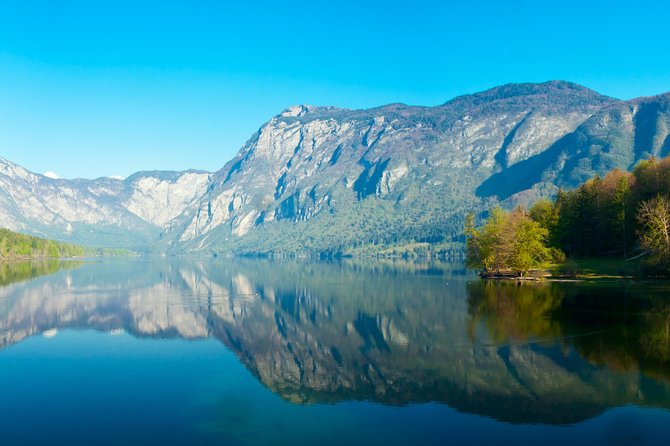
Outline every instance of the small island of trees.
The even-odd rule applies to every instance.
[[[522,277],[533,269],[545,268],[552,264],[564,264],[566,259],[585,258],[617,258],[628,260],[643,258],[640,264],[644,273],[653,276],[670,276],[670,157],[660,160],[653,158],[640,162],[631,173],[615,169],[603,177],[595,176],[572,191],[560,190],[553,201],[541,200],[529,208],[518,207],[508,212],[498,208],[492,209],[482,227],[476,227],[474,214],[467,215],[465,226],[467,266],[481,270],[483,276],[509,276]]]

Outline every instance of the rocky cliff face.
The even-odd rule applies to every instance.
[[[330,107],[295,106],[286,110],[263,125],[231,161],[218,172],[141,172],[127,179],[58,180],[31,173],[4,160],[0,166],[0,225],[19,231],[98,246],[152,246],[161,251],[261,253],[276,252],[341,252],[361,244],[415,241],[456,241],[462,229],[462,215],[471,210],[484,209],[495,203],[511,204],[553,194],[559,186],[572,187],[595,173],[603,173],[615,167],[628,169],[648,155],[666,156],[670,151],[670,95],[624,101],[608,98],[575,84],[554,81],[541,84],[513,84],[454,99],[437,107],[419,107],[394,104],[367,110],[349,110]]]
[[[439,107],[414,107],[396,104],[369,110],[346,110],[329,107],[295,107],[288,109],[265,124],[230,163],[214,175],[212,187],[200,203],[198,212],[189,219],[183,219],[174,235],[186,248],[195,250],[222,245],[243,252],[283,251],[288,248],[339,251],[353,240],[368,242],[388,240],[452,238],[462,212],[482,204],[473,193],[476,187],[493,173],[506,170],[545,150],[614,100],[573,84],[551,82],[538,85],[529,84],[505,86],[475,95],[457,98]]]

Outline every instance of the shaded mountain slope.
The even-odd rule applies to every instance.
[[[664,157],[670,155],[670,94],[619,102],[606,107],[584,122],[573,132],[563,137],[544,152],[533,156],[510,168],[493,175],[478,187],[477,192],[480,197],[496,196],[501,199],[506,199],[513,195],[533,188],[538,189],[549,186],[552,191],[557,187],[572,188],[582,183],[597,173],[601,175],[613,169],[631,170],[638,162],[651,156]]]

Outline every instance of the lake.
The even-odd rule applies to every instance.
[[[457,264],[358,261],[324,262],[229,259],[145,259],[0,264],[0,445],[230,444],[513,444],[666,444],[670,435],[670,285],[661,282],[563,283],[524,283],[483,281]]]

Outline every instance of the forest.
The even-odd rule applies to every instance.
[[[15,259],[28,258],[53,258],[80,257],[86,254],[84,248],[76,245],[57,242],[14,232],[0,227],[0,259],[9,258]]]
[[[637,164],[631,173],[614,169],[603,177],[595,176],[571,191],[559,190],[554,200],[540,200],[528,208],[518,207],[508,212],[498,208],[492,209],[481,227],[476,227],[474,214],[467,215],[465,228],[467,266],[482,270],[484,275],[511,275],[522,276],[530,270],[564,262],[568,259],[583,258],[620,258],[628,261],[642,258],[640,264],[643,273],[650,276],[670,276],[670,157],[662,159],[650,158]]]

